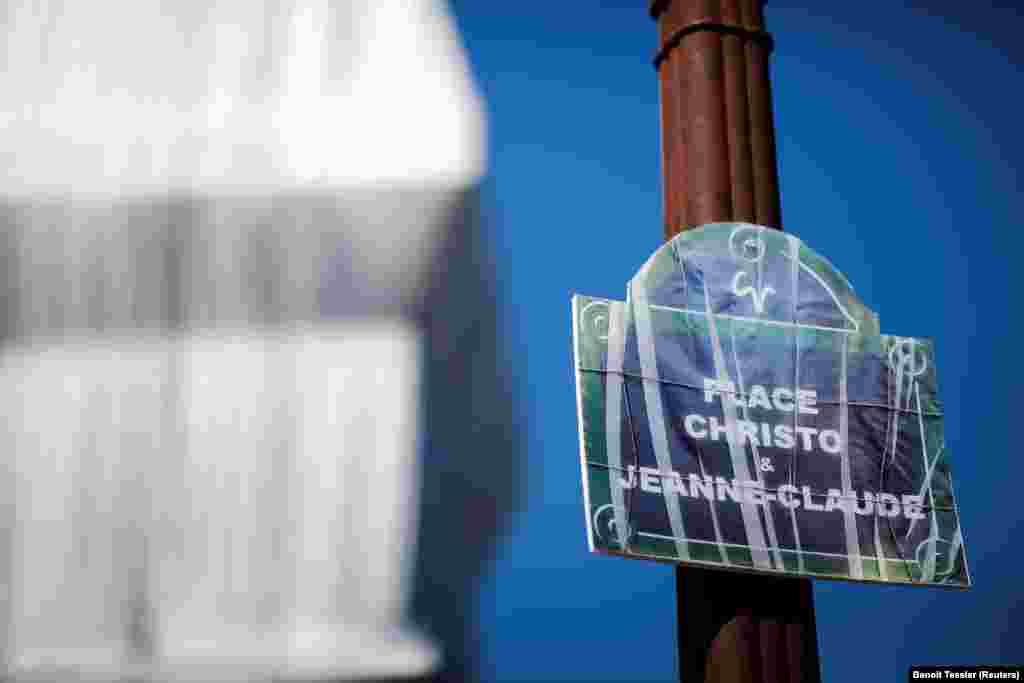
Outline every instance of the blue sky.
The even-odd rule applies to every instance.
[[[1020,662],[1023,640],[1024,457],[1014,413],[1022,382],[1015,325],[1023,271],[1014,267],[1024,246],[1020,233],[1022,138],[1018,104],[1024,51],[1017,41],[1024,24],[1017,11],[987,3],[911,3],[883,0],[838,3],[778,0],[767,5],[767,22],[778,43],[772,61],[784,225],[845,272],[864,301],[880,314],[883,332],[935,338],[946,424],[974,588],[965,592],[816,581],[816,614],[825,681],[862,681],[865,668],[879,680],[903,680],[911,664]],[[626,282],[661,241],[661,215],[658,88],[652,64],[656,32],[642,2],[580,2],[452,3],[491,115],[491,173],[486,195],[496,232],[495,257],[512,353],[509,363],[525,398],[527,497],[481,586],[480,605],[485,676],[493,680],[669,681],[675,676],[675,593],[671,567],[590,555],[586,548],[572,374],[570,300],[572,293],[622,298]]]

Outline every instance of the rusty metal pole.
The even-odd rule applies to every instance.
[[[658,25],[660,38],[655,63],[660,79],[664,192],[664,229],[666,240],[685,229],[716,221],[745,221],[782,229],[768,58],[774,43],[764,27],[763,0],[652,0],[649,10]],[[678,654],[680,680],[684,683],[821,683],[811,584],[809,580],[678,567],[677,572]]]
[[[658,23],[660,47],[655,59],[661,87],[665,225],[666,239],[687,228],[714,221],[743,220],[782,229],[768,63],[773,39],[764,29],[762,0],[653,0],[649,10]]]

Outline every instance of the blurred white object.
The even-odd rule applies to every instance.
[[[251,193],[299,186],[340,187],[380,183],[469,185],[479,179],[485,164],[483,109],[474,89],[453,25],[441,3],[430,0],[140,0],[136,2],[7,0],[0,114],[5,195],[125,197],[189,188],[212,194]]]
[[[12,680],[114,680],[132,675],[167,681],[410,676],[428,673],[438,662],[438,649],[407,626],[405,618],[416,523],[422,334],[415,322],[455,196],[478,183],[485,166],[483,116],[449,17],[430,0],[253,0],[100,2],[8,2],[0,106],[0,407],[4,414],[0,562],[3,661]]]

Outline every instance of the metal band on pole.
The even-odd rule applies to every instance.
[[[687,25],[676,30],[658,51],[653,60],[654,67],[658,69],[670,51],[679,45],[683,38],[694,33],[702,31],[709,31],[721,34],[730,35],[757,42],[763,45],[769,53],[774,49],[774,41],[771,35],[764,31],[733,24],[729,24],[706,20],[702,20]]]
[[[765,28],[761,0],[655,0],[650,11],[657,20],[660,40],[656,59],[661,90],[665,238],[688,228],[715,221],[738,220],[779,228],[782,224],[779,196],[769,68],[769,55],[774,43]]]

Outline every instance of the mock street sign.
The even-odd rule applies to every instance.
[[[630,282],[626,303],[576,295],[572,303],[581,459],[588,539],[592,552],[739,570],[865,581],[968,587],[970,583],[944,436],[933,345],[926,339],[880,335],[877,315],[861,303],[842,273],[792,235],[750,224],[719,223],[684,232],[658,250]]]

